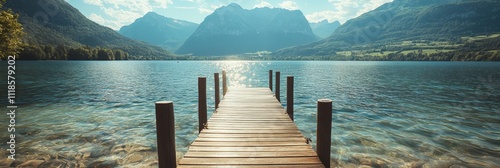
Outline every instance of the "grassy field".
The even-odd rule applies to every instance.
[[[500,37],[500,34],[492,34],[490,35],[486,35],[471,37],[467,36],[465,37],[461,37],[462,40],[467,41],[474,41],[487,39],[492,38]]]
[[[467,42],[472,42],[474,41],[500,37],[500,34],[493,34],[489,35],[485,35],[470,37],[461,37],[462,42],[440,41],[419,40],[409,41],[400,41],[402,42],[384,44],[379,47],[374,48],[369,46],[364,46],[356,48],[356,50],[342,51],[337,51],[336,54],[342,56],[362,56],[360,55],[369,56],[373,56],[384,57],[390,54],[395,53],[400,53],[404,54],[413,53],[419,53],[420,50],[424,54],[431,54],[449,52],[455,51],[458,48],[463,46]],[[496,53],[500,51],[496,50],[487,51],[489,52]]]

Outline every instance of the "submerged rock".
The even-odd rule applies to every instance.
[[[374,168],[374,167],[366,165],[361,165],[356,168]]]
[[[22,135],[35,135],[41,132],[41,129],[31,129],[33,130],[22,131],[18,134]]]
[[[422,168],[468,168],[468,167],[463,165],[458,162],[460,161],[448,160],[446,161],[433,161],[426,163],[422,165]]]
[[[139,152],[150,152],[155,150],[152,147],[143,145],[135,144],[125,144],[127,145],[121,144],[123,145],[119,145],[115,146],[111,149],[111,153],[118,154],[116,153],[124,152],[130,154],[130,153]]]
[[[459,164],[454,164],[449,167],[450,168],[469,168],[467,166]]]
[[[47,140],[51,140],[64,139],[69,137],[69,135],[62,133],[57,133],[59,134],[54,134],[50,135],[45,138]]]
[[[113,160],[105,160],[107,161],[97,160],[99,161],[95,161],[89,164],[88,167],[97,168],[113,168],[118,166],[118,165],[117,161]]]
[[[7,158],[0,160],[0,167],[11,167],[11,166],[14,161],[14,160],[9,159]]]
[[[372,167],[379,168],[387,167],[387,162],[380,158],[366,155],[356,154],[352,156],[355,160],[357,160],[360,165],[364,165]]]
[[[43,160],[30,160],[25,162],[21,164],[20,163],[17,167],[16,165],[16,168],[34,168],[39,167],[42,163],[46,162]]]
[[[44,162],[37,167],[39,168],[47,168],[64,167],[68,167],[68,163],[67,161],[59,160],[52,160]]]
[[[126,158],[125,163],[131,163],[140,162],[144,157],[142,155],[134,153],[135,154],[130,155]]]

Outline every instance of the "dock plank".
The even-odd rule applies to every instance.
[[[318,157],[282,157],[262,158],[248,157],[244,157],[236,159],[232,158],[209,158],[205,157],[199,158],[195,158],[185,157],[179,161],[180,165],[185,164],[192,165],[196,164],[203,165],[235,165],[239,164],[244,165],[279,165],[302,164],[319,164],[321,163]]]

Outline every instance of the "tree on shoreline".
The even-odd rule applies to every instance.
[[[5,0],[0,0],[0,59],[4,59],[10,55],[17,55],[21,50],[23,43],[22,38],[24,34],[22,26],[18,21],[19,15],[12,12],[12,10],[3,8],[3,4],[5,3]]]

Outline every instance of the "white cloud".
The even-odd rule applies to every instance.
[[[152,7],[157,8],[167,8],[168,4],[173,4],[172,0],[150,0]]]
[[[196,9],[196,7],[180,6],[178,6],[174,8],[181,9]]]
[[[348,20],[359,16],[364,13],[371,11],[383,4],[388,2],[392,2],[394,0],[358,0],[354,1],[336,0],[328,0],[328,2],[332,4],[335,10],[330,11],[326,11],[318,12],[308,15],[307,18],[312,20],[308,21],[312,22],[316,21],[322,17],[331,21],[337,20],[342,23]]]
[[[169,4],[173,4],[172,0],[84,0],[84,4],[85,3],[98,6],[106,15],[101,16],[94,14],[89,15],[89,19],[90,19],[102,25],[107,26],[113,29],[117,30],[124,25],[130,24],[138,18],[142,16],[156,8],[167,8]]]
[[[103,6],[103,4],[101,0],[84,0],[84,4],[85,3],[98,6]]]
[[[199,12],[205,14],[209,14],[213,13],[216,9],[221,7],[222,6],[224,5],[212,5],[208,6],[207,4],[202,4],[198,9]]]
[[[102,16],[95,14],[91,14],[87,17],[91,20],[101,25],[106,26],[113,29],[117,30],[121,28],[122,24],[120,22],[113,20],[107,20],[102,17]]]
[[[99,24],[104,25],[105,23],[105,19],[103,18],[99,15],[93,13],[89,15],[88,18],[93,21]]]
[[[307,15],[306,16],[307,20],[312,23],[319,22],[326,19],[327,20],[330,22],[336,21],[338,18],[338,14],[332,11],[322,11],[320,12],[315,12],[311,14]]]
[[[285,1],[280,4],[278,5],[282,8],[290,10],[298,10],[299,8],[297,4],[293,1]]]
[[[265,1],[261,1],[260,3],[255,5],[254,8],[262,8],[266,7],[273,8],[273,7],[270,3]]]

